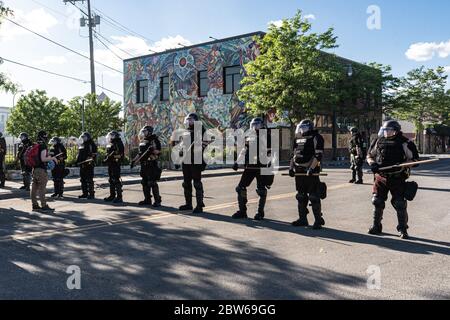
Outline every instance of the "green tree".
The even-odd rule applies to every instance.
[[[439,67],[435,69],[427,69],[423,66],[410,71],[407,75],[401,79],[400,84],[395,97],[395,109],[391,110],[390,115],[414,123],[418,134],[425,129],[426,125],[433,125],[445,122],[448,117],[448,95],[445,90],[448,76],[446,75],[443,67]]]
[[[50,136],[62,135],[66,130],[60,120],[62,115],[66,110],[66,107],[62,101],[55,98],[49,98],[45,91],[37,90],[36,91],[32,91],[27,95],[20,98],[16,105],[12,110],[7,122],[6,131],[11,134],[17,136],[22,132],[28,133],[31,137],[35,137],[39,130],[46,130]]]
[[[16,84],[9,80],[7,76],[3,73],[0,73],[0,91],[11,92],[16,92],[17,88],[17,84]],[[4,6],[2,1],[0,1],[0,26],[1,28],[2,21],[2,17],[8,16],[12,15],[12,11],[8,8]],[[3,62],[0,56],[0,64],[4,63]]]
[[[238,96],[254,114],[263,113],[275,107],[278,116],[293,123],[307,116],[313,115],[319,106],[325,103],[324,97],[332,98],[329,94],[335,84],[338,75],[336,64],[337,59],[334,55],[325,53],[321,50],[333,49],[337,47],[333,29],[331,28],[321,34],[311,32],[311,24],[302,16],[302,12],[298,11],[292,19],[285,19],[280,27],[271,25],[267,34],[262,38],[255,38],[260,48],[260,55],[254,60],[245,65],[247,75],[242,82],[243,88],[238,92]]]
[[[119,116],[122,109],[121,103],[112,101],[108,98],[100,102],[95,96],[89,94],[84,97],[74,97],[68,104],[68,108],[62,117],[62,121],[67,129],[64,136],[79,136],[82,131],[82,101],[84,98],[85,104],[85,110],[84,114],[85,124],[85,131],[89,132],[94,139],[98,138],[105,135],[112,130],[121,130],[124,124],[124,120]]]

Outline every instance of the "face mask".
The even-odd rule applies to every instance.
[[[397,132],[394,129],[390,128],[382,128],[380,131],[379,136],[382,137],[387,138],[391,138],[395,136]]]
[[[140,141],[144,141],[146,137],[146,132],[148,131],[142,130],[141,130],[139,134],[139,139]]]
[[[194,126],[195,122],[195,120],[191,118],[187,118],[189,119],[186,119],[184,125],[186,126],[184,127],[190,128]]]

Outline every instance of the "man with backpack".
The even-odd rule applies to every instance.
[[[48,179],[47,169],[49,162],[56,162],[57,159],[48,155],[48,150],[47,145],[48,137],[46,131],[39,131],[37,138],[37,143],[31,146],[25,153],[25,159],[26,165],[32,168],[33,183],[32,184],[31,190],[32,210],[40,212],[50,212],[54,210],[49,207],[46,202],[46,190]],[[38,197],[41,203],[41,208],[38,203]]]
[[[18,140],[19,140],[18,152],[17,153],[16,161],[20,161],[20,166],[22,173],[23,179],[23,183],[24,185],[20,188],[21,190],[30,191],[31,179],[32,168],[26,165],[25,160],[25,153],[33,144],[31,140],[29,138],[28,134],[23,132],[19,136]]]

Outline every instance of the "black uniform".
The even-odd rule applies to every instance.
[[[7,149],[5,138],[0,134],[0,188],[3,188],[5,185],[6,178],[5,169],[5,160]]]
[[[24,139],[19,145],[18,150],[17,157],[19,160],[23,178],[23,182],[24,186],[20,189],[24,189],[28,191],[30,190],[30,188],[32,177],[32,168],[25,165],[25,160],[24,156],[27,149],[32,146],[32,141],[29,139]]]
[[[364,154],[364,143],[362,137],[359,133],[354,133],[349,143],[349,149],[351,160],[352,179],[350,183],[358,182],[360,185],[363,181],[363,176]]]
[[[53,157],[61,155],[57,157],[58,161],[55,167],[52,171],[52,175],[54,184],[54,197],[58,196],[62,197],[64,192],[64,178],[66,175],[65,168],[66,170],[65,161],[67,158],[67,151],[62,143],[57,143],[50,148],[49,155]]]
[[[196,212],[201,212],[205,206],[204,203],[204,190],[202,180],[202,173],[207,168],[203,158],[203,152],[206,146],[207,142],[203,140],[203,136],[206,131],[202,126],[202,138],[198,137],[196,142],[195,133],[193,128],[187,130],[187,134],[190,135],[190,146],[186,146],[190,153],[190,159],[188,154],[182,161],[183,181],[183,186],[186,205],[180,208],[190,210],[192,207],[193,187],[196,189],[196,199],[197,205],[195,209]],[[201,149],[202,153],[201,158],[202,163],[196,164],[195,157],[195,151],[199,148],[195,146],[201,141]],[[185,141],[181,142],[185,144]]]
[[[377,139],[372,143],[368,153],[367,160],[373,169],[375,176],[375,181],[373,189],[374,221],[374,226],[369,232],[372,234],[378,234],[382,232],[382,222],[385,203],[387,201],[389,191],[392,195],[392,200],[391,202],[397,213],[398,223],[397,230],[407,237],[408,224],[407,201],[405,198],[405,194],[407,186],[407,180],[410,175],[410,169],[393,169],[379,172],[378,168],[389,167],[409,161],[419,160],[419,154],[416,145],[401,133],[391,138],[382,137]]]
[[[104,162],[108,165],[108,172],[110,188],[110,197],[104,200],[122,202],[123,194],[121,178],[121,166],[125,156],[125,148],[122,140],[119,138],[111,141],[111,142],[107,147],[107,157]]]
[[[264,218],[265,214],[265,207],[268,191],[274,183],[274,175],[267,172],[263,172],[261,171],[270,167],[270,163],[265,162],[268,159],[261,159],[260,156],[260,151],[261,144],[260,131],[255,131],[254,136],[246,137],[245,144],[245,168],[240,181],[236,189],[238,196],[239,211],[232,218],[247,218],[247,206],[248,200],[247,189],[256,178],[257,183],[257,187],[256,191],[259,197],[257,212],[255,219],[260,220]],[[267,130],[267,137],[266,141],[261,141],[270,156],[271,151],[271,135],[269,130]],[[256,153],[251,159],[250,150],[250,145],[257,145],[256,149]]]
[[[78,153],[77,162],[80,166],[80,183],[81,181],[82,194],[81,198],[95,198],[94,178],[94,174],[95,162],[97,154],[98,149],[96,145],[92,140],[88,140],[81,145]],[[88,162],[81,164],[79,164],[89,159],[93,159],[93,161]]]
[[[162,149],[160,139],[155,135],[151,135],[142,142],[139,147],[139,157],[142,157],[140,161],[141,165],[141,169],[140,174],[142,179],[141,183],[143,187],[144,201],[139,204],[144,205],[152,205],[152,193],[155,200],[153,204],[156,207],[160,207],[162,200],[160,195],[158,182],[161,178],[162,170],[158,160],[160,156],[155,154],[155,151],[161,151]]]
[[[321,201],[324,197],[324,184],[321,183],[319,176],[295,176],[296,184],[299,217],[298,226],[308,226],[307,216],[309,212],[308,205],[310,200],[315,220],[314,228],[319,228],[325,224],[322,212]],[[324,149],[324,139],[316,130],[312,130],[295,139],[294,146],[294,154],[291,163],[291,176],[295,173],[306,174],[313,162],[317,161],[319,164],[310,173],[318,175],[321,171],[320,163],[322,160]]]

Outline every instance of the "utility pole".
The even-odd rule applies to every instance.
[[[96,93],[95,67],[94,54],[93,30],[96,25],[100,24],[100,16],[92,16],[91,5],[91,0],[87,0],[87,4],[88,11],[87,13],[80,9],[82,13],[88,17],[84,19],[84,17],[80,19],[80,26],[83,27],[88,26],[89,30],[89,37],[90,57],[91,89],[91,94],[95,95]],[[84,3],[86,0],[63,0],[65,4],[68,2],[75,6],[75,2],[80,2]]]
[[[81,109],[82,115],[82,132],[85,132],[85,99],[83,99],[82,102],[82,111]]]

